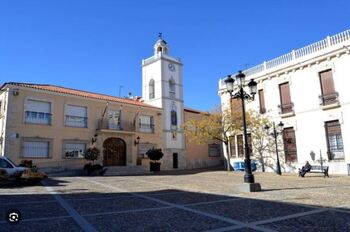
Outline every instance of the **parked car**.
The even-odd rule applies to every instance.
[[[20,167],[16,165],[8,158],[4,156],[0,156],[0,169],[4,170],[6,173],[6,177],[11,178],[17,178],[21,176],[24,172],[28,172],[29,170],[28,168],[24,167]]]

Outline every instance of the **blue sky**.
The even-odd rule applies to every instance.
[[[123,86],[120,94],[125,97],[130,90],[134,95],[141,95],[141,60],[153,55],[153,46],[157,38],[158,32],[162,32],[170,47],[171,55],[181,58],[184,64],[183,74],[185,106],[207,111],[220,103],[217,94],[218,79],[245,67],[250,67],[326,37],[350,28],[350,1],[346,0],[323,1],[325,0],[255,1],[214,0],[210,1],[190,0],[165,1],[161,0],[128,0],[122,1],[110,0],[1,0],[0,5],[0,83],[11,81],[52,84],[118,96],[119,86]]]

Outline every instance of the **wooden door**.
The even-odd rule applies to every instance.
[[[109,138],[104,141],[103,146],[103,160],[104,166],[125,166],[126,164],[126,146],[125,141],[119,138]]]

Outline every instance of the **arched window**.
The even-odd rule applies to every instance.
[[[177,126],[177,112],[174,110],[172,110],[171,113],[171,125],[173,126]]]
[[[170,79],[169,82],[169,97],[173,99],[174,98],[176,97],[175,83],[174,79]]]
[[[155,86],[154,81],[152,78],[149,83],[149,99],[151,99],[155,98]]]

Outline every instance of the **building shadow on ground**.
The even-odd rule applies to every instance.
[[[87,189],[73,188],[65,191],[64,182],[50,179],[44,182],[49,186],[55,186],[55,192],[51,193],[25,194],[21,188],[16,194],[0,194],[0,225],[1,231],[79,231],[83,230],[76,221],[83,225],[87,223],[99,231],[209,231],[213,230],[234,231],[257,231],[261,230],[290,231],[350,231],[350,208],[336,207],[324,207],[320,205],[297,204],[279,201],[265,200],[241,197],[197,192],[184,191],[180,189],[171,188],[155,191],[131,192],[104,192],[110,186],[112,191],[119,187],[123,189],[117,182],[106,184],[95,180],[94,189],[101,184],[101,192],[91,192]],[[22,221],[17,225],[11,225],[5,220],[9,209],[16,209],[22,214]]]

